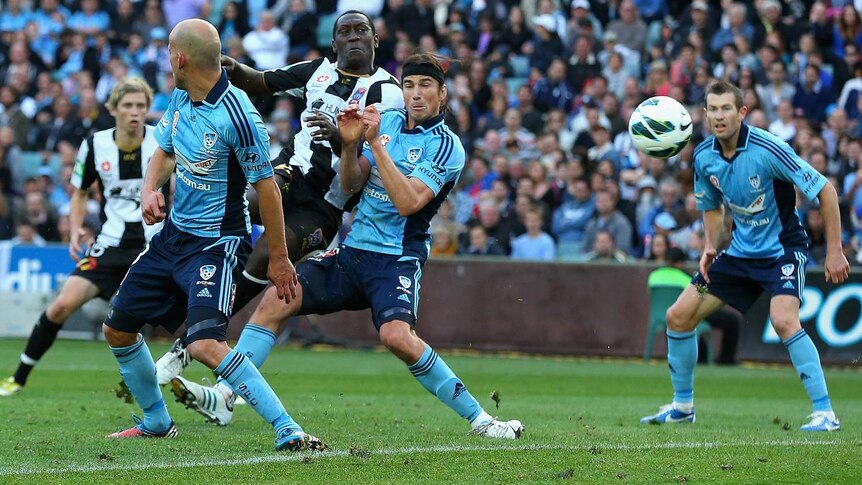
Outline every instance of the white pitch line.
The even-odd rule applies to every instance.
[[[711,442],[677,442],[635,445],[617,444],[598,444],[586,446],[541,445],[537,444],[525,445],[494,445],[488,446],[442,445],[426,447],[413,446],[375,450],[362,450],[370,456],[379,455],[389,456],[422,453],[440,453],[486,451],[530,451],[553,450],[589,451],[594,449],[601,451],[644,451],[664,449],[706,449],[748,446],[754,447],[769,446],[789,447],[794,446],[818,446],[851,445],[859,443],[821,440],[814,441],[800,440],[769,440],[763,441]],[[351,457],[349,451],[339,450],[317,453],[284,453],[235,459],[219,460],[180,460],[172,462],[134,464],[74,465],[45,469],[30,467],[0,467],[0,476],[30,475],[34,474],[83,473],[105,471],[125,471],[222,466],[252,465],[262,463],[289,462],[297,462],[307,457],[319,459]]]

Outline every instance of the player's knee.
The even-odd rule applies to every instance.
[[[383,345],[394,354],[403,360],[410,360],[415,361],[418,357],[415,356],[419,339],[410,331],[410,327],[407,323],[399,321],[392,321],[381,326],[379,334],[380,340]],[[419,354],[421,357],[421,350]]]
[[[667,324],[667,328],[673,331],[682,332],[689,331],[695,327],[696,323],[692,325],[690,312],[685,311],[677,305],[673,305],[667,310],[665,315]]]
[[[776,314],[770,315],[770,317],[774,330],[779,337],[783,339],[787,339],[799,330],[801,327],[800,320],[792,315]]]
[[[68,318],[79,306],[61,297],[56,300],[50,305],[46,311],[46,315],[50,321],[59,325],[65,322]]]
[[[188,344],[188,350],[193,359],[198,361],[210,368],[214,368],[218,366],[221,361],[219,349],[225,345],[225,343],[212,339],[205,339],[201,340],[197,340]]]
[[[136,334],[125,332],[115,329],[103,323],[102,328],[103,334],[107,343],[112,347],[127,347],[135,344],[138,339],[138,335]]]

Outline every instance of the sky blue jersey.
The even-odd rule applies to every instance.
[[[272,176],[273,171],[269,161],[269,136],[260,115],[244,92],[231,85],[224,70],[222,76],[203,101],[193,102],[185,90],[174,89],[168,108],[157,126],[156,139],[165,152],[176,155],[176,189],[170,215],[171,221],[183,231],[202,237],[214,237],[249,234],[251,229],[246,195],[247,185]]]
[[[374,252],[418,258],[423,264],[430,251],[430,221],[458,180],[465,164],[465,152],[460,140],[443,122],[443,115],[438,115],[411,129],[407,129],[407,115],[405,109],[394,109],[382,113],[379,138],[399,170],[408,177],[419,179],[435,193],[434,199],[416,213],[407,217],[399,215],[384,186],[369,145],[365,143],[362,154],[371,162],[371,172],[359,202],[357,215],[345,242],[347,246]]]
[[[788,250],[807,249],[809,241],[796,208],[795,184],[809,200],[814,200],[827,182],[826,178],[798,156],[789,145],[769,132],[742,123],[735,156],[728,160],[722,156],[718,140],[712,135],[696,147],[694,154],[694,184],[698,210],[716,210],[725,202],[734,221],[731,244],[727,254],[743,258],[770,258],[782,256]]]

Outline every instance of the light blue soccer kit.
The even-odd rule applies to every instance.
[[[709,293],[745,313],[765,290],[772,295],[791,295],[802,300],[809,240],[797,211],[795,186],[799,188],[809,200],[815,200],[827,182],[826,178],[798,156],[788,144],[766,131],[742,123],[736,153],[730,160],[724,157],[717,139],[713,136],[702,142],[694,151],[695,191],[698,209],[704,211],[719,209],[724,203],[730,212],[734,223],[730,247],[716,257],[708,272],[710,284],[698,272],[691,283],[707,288]],[[799,376],[813,403],[814,412],[832,410],[817,350],[809,336],[802,329],[784,341]],[[668,329],[668,359],[674,391],[674,403],[691,403],[693,398],[693,372],[697,357],[697,345],[694,332],[676,332]]]

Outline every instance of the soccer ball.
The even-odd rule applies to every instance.
[[[672,98],[664,96],[655,96],[644,101],[635,109],[629,121],[629,133],[636,149],[649,156],[657,158],[669,158],[679,153],[689,141],[692,133],[692,125],[691,116],[684,106]]]

